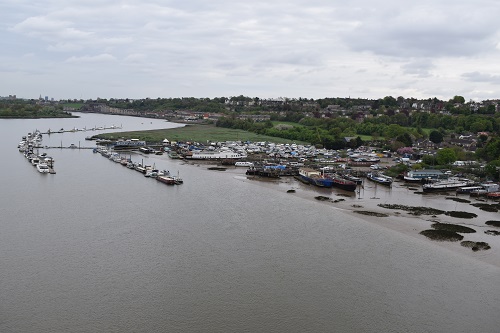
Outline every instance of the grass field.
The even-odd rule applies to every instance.
[[[205,143],[209,141],[213,142],[218,141],[245,141],[258,142],[265,141],[279,143],[288,143],[307,144],[303,142],[295,141],[274,137],[266,136],[242,130],[217,127],[213,125],[190,124],[180,128],[143,131],[137,131],[110,133],[101,134],[95,137],[108,139],[131,138],[142,140],[149,142],[160,142],[167,138],[170,141],[194,142]]]
[[[85,103],[66,103],[62,104],[64,107],[68,107],[76,109],[80,109],[84,104]]]

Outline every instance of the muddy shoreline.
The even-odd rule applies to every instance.
[[[395,182],[391,188],[382,187],[365,180],[362,187],[356,192],[348,192],[337,189],[325,189],[301,183],[291,177],[283,177],[279,179],[269,179],[252,176],[246,176],[243,169],[229,168],[226,172],[237,179],[285,193],[288,195],[323,204],[363,221],[389,229],[420,240],[427,243],[431,246],[436,246],[495,266],[500,267],[500,224],[490,222],[500,220],[497,211],[486,211],[479,209],[485,205],[497,205],[498,202],[465,196],[458,196],[453,192],[428,195],[415,194],[415,185],[409,186],[402,182]],[[460,241],[433,240],[425,236],[423,231],[431,230],[436,223],[455,225],[474,229],[475,233],[462,233],[462,246]],[[479,244],[479,251],[474,245]],[[440,210],[444,213],[434,214]]]

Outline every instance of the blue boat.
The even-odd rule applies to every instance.
[[[334,183],[333,179],[330,178],[325,176],[319,171],[313,169],[307,168],[302,168],[300,169],[299,170],[299,175],[300,179],[306,182],[316,186],[330,188],[332,187]]]

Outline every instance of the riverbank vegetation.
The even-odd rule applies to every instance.
[[[35,101],[13,100],[0,100],[0,118],[32,119],[43,118],[68,118],[75,117],[71,113],[63,111],[62,105],[59,105],[47,103],[40,104]]]

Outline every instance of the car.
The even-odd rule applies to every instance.
[[[370,169],[375,170],[381,169],[380,168],[380,166],[376,164],[372,164],[374,165],[370,165]]]

